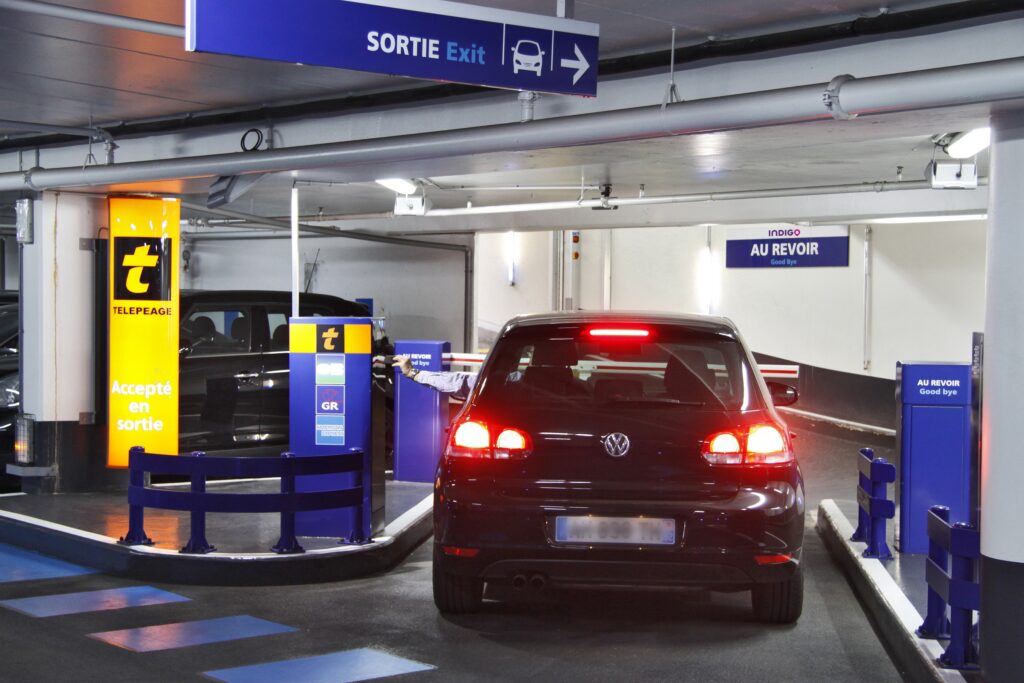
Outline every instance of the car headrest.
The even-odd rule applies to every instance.
[[[287,324],[281,324],[276,327],[272,335],[271,346],[272,344],[272,350],[287,350],[289,347],[289,328]]]
[[[197,337],[204,338],[213,337],[216,333],[216,326],[212,319],[207,316],[198,316],[191,321],[191,330]]]
[[[692,372],[698,376],[709,388],[714,388],[716,383],[715,372],[708,367],[707,358],[701,351],[694,349],[686,349],[675,352],[678,356]]]
[[[250,326],[249,319],[244,317],[240,317],[233,320],[231,326],[231,337],[238,341],[248,340],[250,333]]]
[[[665,388],[671,397],[684,402],[700,402],[707,403],[715,401],[717,397],[707,385],[679,358],[673,355],[669,359],[665,371],[664,380]]]
[[[578,355],[575,340],[546,340],[535,345],[534,352],[531,362],[531,366],[544,366],[569,367],[578,364]]]

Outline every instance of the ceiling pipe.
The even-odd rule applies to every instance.
[[[42,132],[63,134],[88,138],[94,140],[102,140],[108,143],[114,143],[113,135],[99,127],[74,127],[0,119],[0,129],[15,130],[29,132]]]
[[[460,245],[393,237],[356,231],[345,230],[324,226],[314,226],[306,224],[299,224],[300,230],[313,234],[395,245],[442,250],[465,252],[470,248]],[[182,201],[181,206],[192,211],[234,219],[242,219],[254,226],[262,226],[282,230],[291,230],[291,222],[224,209],[212,209],[200,204]],[[190,233],[190,240],[202,240],[202,233]]]
[[[184,39],[184,27],[176,25],[133,18],[90,10],[86,10],[33,0],[0,0],[0,9],[8,9],[28,13],[76,21],[109,27],[143,32]]]
[[[644,206],[651,205],[789,197],[827,194],[880,192],[904,190],[932,189],[929,180],[913,181],[880,181],[865,183],[733,191],[679,195],[661,195],[636,198],[606,198],[577,201],[572,200],[485,206],[462,207],[447,209],[431,209],[425,213],[425,217],[442,217],[563,210],[579,208],[602,209],[624,206]],[[988,185],[988,178],[980,178],[979,186]]]
[[[827,83],[637,108],[535,121],[280,149],[128,163],[100,167],[45,169],[0,174],[0,191],[37,190],[227,175],[291,171],[301,169],[405,162],[482,154],[547,149],[797,123],[818,120],[1006,100],[1024,97],[1024,57],[857,79],[843,75]]]
[[[575,185],[509,185],[505,186],[443,185],[431,183],[431,187],[441,191],[503,191],[507,192],[522,191],[526,192],[555,191],[597,191],[601,189],[601,185],[597,184]]]

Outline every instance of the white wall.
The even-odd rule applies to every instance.
[[[874,296],[873,374],[884,376],[893,369],[897,360],[949,361],[970,362],[971,332],[984,330],[986,246],[986,223],[978,221],[948,223],[874,226]]]
[[[516,276],[514,286],[508,283],[509,238],[507,233],[495,233],[481,234],[476,237],[475,258],[475,292],[478,347],[489,347],[493,336],[508,319],[519,314],[542,312],[551,310],[552,298],[552,234],[547,232],[516,233]]]
[[[460,252],[387,245],[332,238],[302,238],[300,250],[302,263],[312,263],[319,249],[318,266],[309,291],[348,298],[374,298],[375,314],[386,318],[386,330],[390,339],[439,339],[451,341],[453,350],[463,350],[464,258]],[[237,289],[263,289],[291,291],[290,245],[287,239],[233,241],[201,241],[193,243],[191,272],[182,279],[182,287],[214,290]]]
[[[699,268],[700,252],[706,245],[707,233],[704,225],[680,228],[624,229],[612,231],[611,248],[612,252],[611,275],[611,308],[618,309],[706,313],[701,308],[696,274]]]

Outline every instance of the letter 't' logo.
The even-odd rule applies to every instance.
[[[112,260],[114,270],[113,285],[113,298],[120,300],[136,300],[167,301],[171,300],[171,278],[173,267],[173,247],[171,238],[114,237]]]
[[[142,282],[143,269],[155,267],[159,264],[159,256],[155,254],[149,255],[150,244],[135,247],[134,253],[125,255],[121,265],[129,269],[126,276],[125,285],[128,291],[137,294],[145,294],[149,289],[149,283]]]
[[[335,351],[336,349],[335,342],[340,336],[335,327],[331,327],[322,333],[324,351]]]

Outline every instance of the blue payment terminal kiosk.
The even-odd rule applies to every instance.
[[[446,438],[449,413],[447,396],[433,389],[403,377],[396,368],[395,389],[394,475],[396,481],[433,482],[437,466]],[[417,340],[413,341],[396,341],[395,346],[396,355],[409,355],[413,366],[420,370],[440,371],[450,369],[443,361],[443,355],[450,352],[450,343],[442,341]]]
[[[900,510],[896,542],[899,550],[906,553],[928,553],[927,514],[930,506],[941,505],[949,507],[952,522],[966,522],[970,520],[972,437],[971,422],[972,400],[971,364],[923,363],[897,363],[897,401],[900,411],[897,439],[898,457],[900,468]]]
[[[370,318],[336,317],[292,317],[289,322],[290,449],[297,457],[348,452],[356,448],[363,452],[363,467],[361,472],[296,477],[296,492],[311,492],[351,487],[361,483],[363,487],[363,503],[361,507],[296,513],[296,534],[303,536],[322,536],[339,538],[352,543],[364,543],[371,539],[372,444],[371,437],[371,400],[372,328]]]

